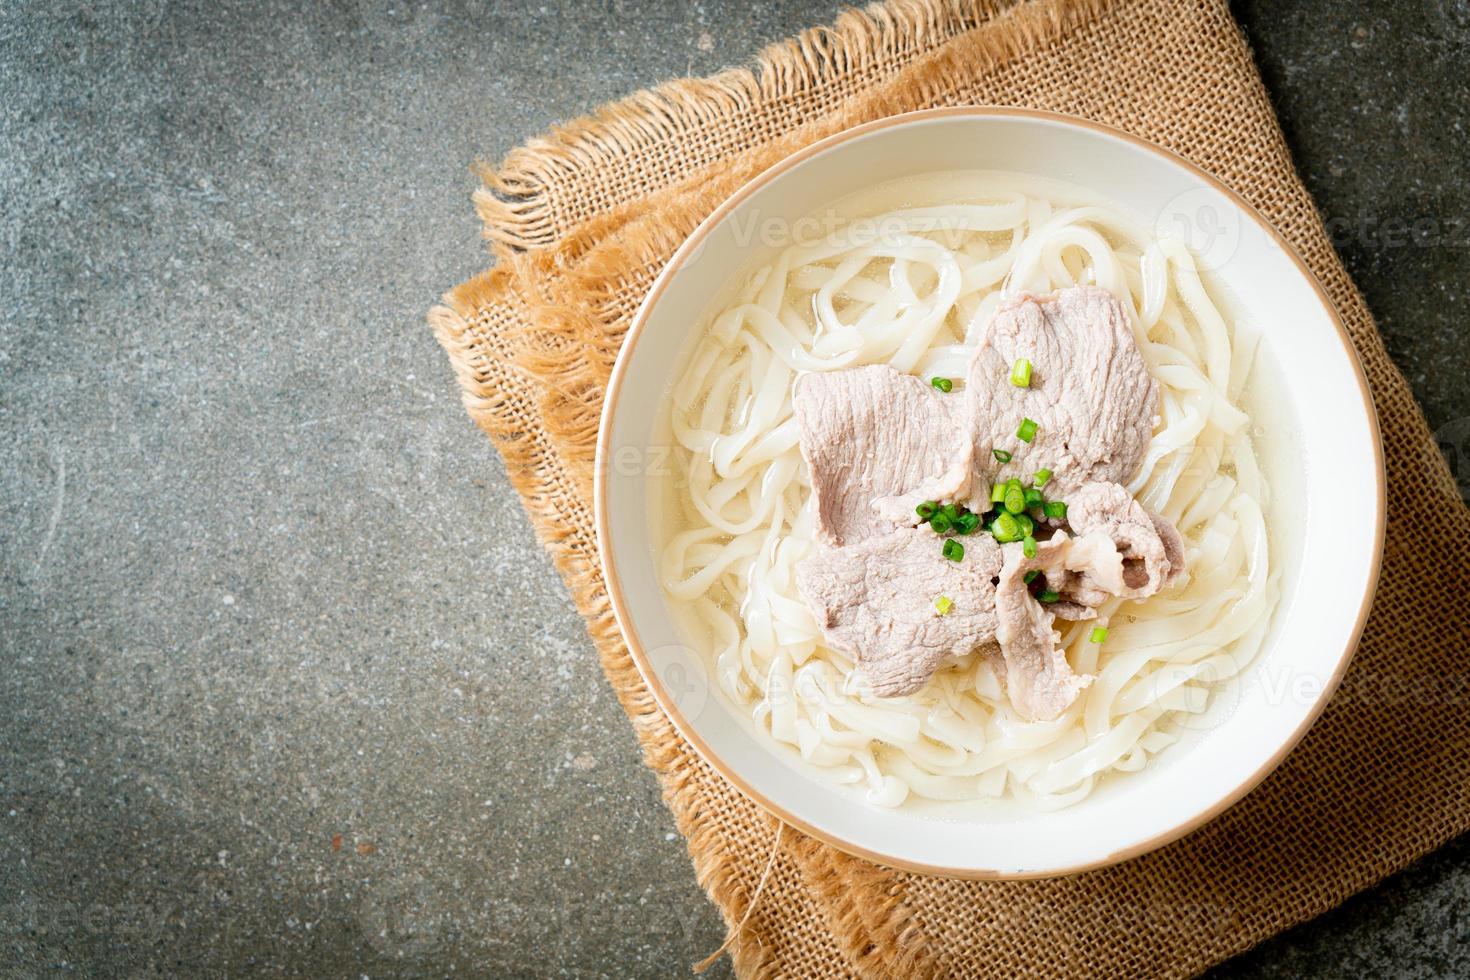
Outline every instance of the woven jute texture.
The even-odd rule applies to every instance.
[[[1470,517],[1400,373],[1395,369],[1294,168],[1247,48],[1223,3],[1212,0],[1098,0],[1083,4],[892,0],[768,50],[754,67],[646,91],[529,143],[486,172],[477,201],[496,260],[490,270],[450,292],[429,317],[457,372],[469,412],[499,448],[532,521],[570,588],[688,845],[700,881],[737,933],[729,949],[741,976],[1178,976],[1191,974],[1333,905],[1461,832],[1470,824],[1470,722],[1462,686],[1470,660],[1464,601],[1470,593]],[[1242,193],[1299,249],[1341,311],[1364,364],[1382,421],[1390,496],[1382,585],[1364,638],[1343,687],[1302,743],[1260,787],[1209,825],[1166,848],[1108,869],[1060,879],[1019,882],[966,882],[900,872],[863,862],[786,828],[732,788],[683,741],[653,702],[622,642],[600,576],[591,504],[595,440],[604,387],[632,314],[670,253],[708,212],[750,178],[800,147],[861,122],[913,109],[964,104],[1013,104],[1065,112],[1111,124],[1180,152]]]

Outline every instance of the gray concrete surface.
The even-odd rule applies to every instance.
[[[440,291],[482,267],[468,162],[500,153],[557,120],[666,76],[709,72],[836,10],[836,3],[448,5],[139,2],[113,5],[63,1],[0,4],[0,610],[0,975],[677,975],[720,943],[721,933],[564,591],[534,541],[492,448],[468,422],[422,314]],[[1309,3],[1240,6],[1305,172],[1327,215],[1349,220],[1341,246],[1449,451],[1470,460],[1465,281],[1470,280],[1467,7]],[[1380,888],[1216,971],[1225,976],[1465,975],[1470,846],[1463,839]],[[1387,221],[1458,221],[1458,236],[1404,244]]]

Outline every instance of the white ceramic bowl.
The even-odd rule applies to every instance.
[[[1093,123],[1033,111],[969,107],[912,114],[869,124],[812,145],[758,177],[713,213],[675,254],[634,320],[611,379],[599,435],[596,512],[603,566],[616,615],[643,676],[675,725],[706,759],[742,791],[793,826],[857,855],[914,871],[968,877],[1030,877],[1063,874],[1113,863],[1163,845],[1208,821],[1247,793],[1283,759],[1317,717],[1343,674],[1358,641],[1377,582],[1384,522],[1384,481],[1376,417],[1360,365],[1333,305],[1293,250],[1245,202],[1215,179],[1159,147]],[[694,326],[734,274],[750,261],[752,221],[797,219],[838,198],[884,181],[951,168],[1017,171],[1058,179],[1101,193],[1156,227],[1186,232],[1244,317],[1261,327],[1263,353],[1290,376],[1265,396],[1256,420],[1275,439],[1278,466],[1262,461],[1293,526],[1275,528],[1273,561],[1283,572],[1283,591],[1265,648],[1200,731],[1162,753],[1145,770],[1106,781],[1081,803],[1056,813],[1023,812],[1016,807],[907,804],[894,810],[869,806],[854,791],[817,782],[711,684],[709,667],[685,647],[661,590],[649,531],[647,462],[656,461],[655,423]]]

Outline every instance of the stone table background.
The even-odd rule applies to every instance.
[[[465,418],[445,360],[422,320],[438,293],[482,268],[469,161],[496,156],[555,121],[672,75],[709,73],[836,11],[831,0],[692,5],[560,0],[530,6],[141,2],[111,5],[58,0],[0,6],[0,976],[266,973],[293,976],[677,975],[720,943],[720,930],[563,588],[534,541],[493,449]],[[1307,2],[1239,5],[1300,164],[1417,395],[1470,481],[1470,408],[1465,283],[1470,277],[1470,9],[1460,4]],[[1217,970],[1216,977],[1469,974],[1470,843],[1463,839],[1367,894]]]

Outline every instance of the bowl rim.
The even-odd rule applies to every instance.
[[[615,618],[633,661],[661,710],[702,758],[741,793],[777,819],[848,854],[885,866],[920,874],[972,880],[1012,880],[1063,877],[1111,866],[1163,847],[1201,828],[1241,800],[1279,766],[1316,722],[1340,684],[1357,651],[1380,582],[1386,520],[1386,478],[1380,421],[1360,358],[1335,303],[1296,249],[1255,207],[1217,177],[1172,150],[1103,123],[1071,115],[1038,109],[977,105],[920,110],[882,118],[830,135],[793,153],[751,179],[711,212],[673,253],[638,308],[623,341],[608,381],[599,423],[594,472],[594,518],[599,561]],[[1365,412],[1376,470],[1372,562],[1356,616],[1334,671],[1298,726],[1267,760],[1213,804],[1167,830],[1096,859],[1059,869],[1019,872],[932,865],[879,853],[825,831],[769,799],[726,763],[681,712],[649,660],[627,606],[610,540],[606,476],[612,426],[628,365],[661,294],[713,230],[728,215],[771,181],[827,150],[876,131],[939,119],[956,117],[1030,120],[1080,129],[1123,142],[1181,168],[1230,201],[1276,245],[1314,291],[1351,363]]]

